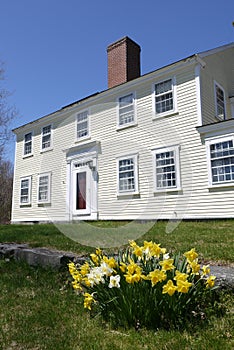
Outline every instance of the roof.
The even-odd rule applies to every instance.
[[[188,61],[189,59],[196,58],[198,57],[203,58],[216,53],[223,51],[227,49],[234,48],[234,42],[227,44],[205,51],[200,52],[189,56],[169,64],[161,67],[157,69],[143,75],[133,80],[141,79],[143,77],[151,74],[167,67],[169,67],[179,63],[182,62]],[[36,119],[30,122],[20,126],[11,131],[15,132],[20,129],[25,127],[27,125],[31,125],[31,124],[39,121],[47,117],[52,116],[67,109],[68,108],[72,107],[80,103],[107,91],[114,89],[119,86],[117,86],[104,90],[100,92],[96,92],[83,98],[73,102],[60,108],[60,109],[53,112],[49,114]],[[123,85],[127,83],[124,83],[120,85]]]

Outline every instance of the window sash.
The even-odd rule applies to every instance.
[[[174,104],[173,87],[173,83],[172,79],[168,79],[168,80],[155,84],[155,108],[156,114],[160,114],[165,113],[174,109]]]
[[[20,182],[20,204],[30,204],[31,188],[31,179],[29,178],[22,178]]]
[[[78,113],[77,116],[77,139],[78,139],[90,136],[89,135],[89,124],[88,115],[88,111],[83,111],[85,112]]]
[[[121,126],[130,123],[134,122],[134,98],[133,94],[130,94],[119,98],[119,125]]]
[[[177,188],[176,163],[175,151],[171,149],[171,151],[162,152],[160,153],[156,153],[155,157],[156,173],[156,188],[159,189]]]
[[[137,181],[138,183],[137,172],[137,157],[135,156],[129,156],[129,157],[118,159],[118,192],[119,194],[130,193],[137,193],[138,191],[138,186]]]
[[[39,203],[43,203],[47,202],[47,204],[50,200],[50,174],[42,174],[44,175],[39,175],[38,186],[38,201]]]
[[[215,89],[216,107],[216,117],[222,120],[224,120],[226,116],[225,105],[225,97],[224,90],[217,84],[215,84]]]
[[[42,149],[50,148],[51,146],[51,125],[47,125],[49,126],[43,127],[42,132]]]
[[[234,180],[234,154],[233,139],[222,141],[210,144],[209,150],[210,154],[210,160],[211,180],[212,184],[219,184],[233,182]]]
[[[28,155],[32,153],[32,133],[29,133],[25,135],[24,140],[24,155]]]

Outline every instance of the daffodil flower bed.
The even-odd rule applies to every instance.
[[[102,315],[105,320],[111,322],[113,326],[159,328],[180,328],[187,324],[206,317],[209,312],[214,306],[215,300],[213,291],[217,288],[215,284],[215,276],[211,275],[209,266],[200,266],[197,253],[194,248],[182,254],[168,254],[165,248],[161,248],[159,243],[145,241],[141,247],[132,240],[126,250],[119,252],[118,256],[108,257],[98,248],[95,254],[91,254],[89,260],[82,265],[77,265],[73,262],[69,263],[69,271],[72,277],[73,288],[84,297],[84,308]]]

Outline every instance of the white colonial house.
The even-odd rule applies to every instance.
[[[75,102],[53,113],[14,129],[16,140],[12,218],[12,223],[27,222],[73,222],[79,220],[126,220],[234,218],[234,43],[193,55],[144,75],[140,75],[140,46],[127,37],[108,46],[108,89]]]

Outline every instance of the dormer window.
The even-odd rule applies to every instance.
[[[216,117],[220,120],[225,120],[226,118],[225,98],[225,94],[224,90],[219,84],[215,82],[215,99],[216,113]]]

